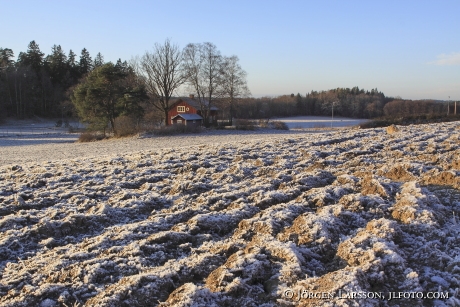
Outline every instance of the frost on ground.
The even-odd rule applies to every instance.
[[[404,127],[394,134],[387,134],[385,129],[353,130],[317,134],[287,135],[254,140],[140,151],[136,153],[62,160],[52,162],[7,164],[0,169],[0,306],[366,306],[459,306],[460,268],[460,138],[458,122]],[[297,299],[298,291],[337,293],[362,292],[448,292],[450,297],[435,300],[407,299],[388,300],[338,297]],[[286,296],[286,289],[292,289],[294,297]]]
[[[199,134],[191,134],[163,137],[150,137],[147,135],[141,135],[119,139],[109,139],[96,142],[80,143],[76,143],[79,134],[66,134],[30,135],[19,137],[0,137],[0,166],[11,164],[18,164],[66,159],[78,159],[82,157],[110,157],[116,155],[124,155],[130,153],[135,153],[141,151],[150,151],[154,149],[165,149],[179,146],[186,147],[210,144],[247,141],[252,141],[256,139],[266,140],[267,139],[274,139],[288,135],[294,135],[299,134],[293,131],[277,131],[275,132],[271,129],[263,129],[255,131],[242,131],[208,130]]]

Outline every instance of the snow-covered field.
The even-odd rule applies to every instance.
[[[421,306],[459,306],[460,268],[460,178],[460,123],[448,123],[403,127],[395,134],[386,134],[385,129],[343,130],[310,134],[305,133],[201,135],[168,138],[124,139],[85,144],[51,144],[28,146],[5,146],[1,147],[0,187],[0,306]],[[38,162],[29,159],[34,154],[39,155]]]
[[[82,143],[76,143],[79,134],[41,135],[25,137],[16,137],[0,138],[0,166],[5,164],[50,161],[65,159],[75,159],[93,157],[109,157],[116,155],[169,148],[187,148],[191,146],[211,144],[216,144],[246,141],[276,139],[287,135],[298,136],[306,134],[293,131],[281,131],[265,129],[267,130],[247,131],[217,130],[208,131],[198,134],[187,134],[168,137],[144,136],[140,136],[118,139],[109,139],[96,142]]]
[[[8,119],[5,123],[0,124],[0,138],[22,138],[39,137],[45,135],[50,136],[54,135],[67,134],[69,128],[66,128],[63,123],[60,127],[56,127],[56,123],[58,119],[54,120],[44,119],[36,118],[38,119],[16,120]],[[82,128],[84,125],[76,121],[70,121],[69,125],[75,128]]]

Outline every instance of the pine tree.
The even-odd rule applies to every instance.
[[[299,92],[296,96],[296,106],[299,113],[300,114],[304,113],[304,105],[302,97],[300,93]]]
[[[76,82],[80,77],[79,68],[76,59],[76,54],[71,50],[70,49],[67,59],[66,68],[67,66],[67,75],[68,73],[70,79],[70,83],[69,86],[70,86],[76,83]]]
[[[12,49],[6,48],[0,48],[0,68],[6,69],[8,67],[12,67],[14,64],[14,60],[11,58],[14,58],[14,54]]]
[[[18,57],[18,61],[21,66],[29,66],[34,70],[37,75],[38,76],[43,65],[44,53],[40,51],[39,45],[38,45],[34,40],[29,43],[27,52],[25,53],[21,52]]]
[[[92,62],[92,60],[89,53],[86,48],[83,48],[81,52],[80,58],[79,61],[79,68],[80,76],[84,76],[85,75],[91,71],[93,67]]]
[[[128,70],[128,65],[126,61],[122,62],[120,58],[119,58],[116,63],[115,67],[116,67],[122,71],[123,71],[127,72]]]
[[[52,54],[46,57],[46,63],[48,67],[48,71],[51,78],[53,85],[59,84],[62,85],[64,77],[67,72],[67,57],[60,45],[54,45],[52,48]]]
[[[101,53],[99,51],[94,60],[93,66],[94,64],[94,68],[101,67],[103,64],[104,66],[104,59]]]
[[[30,41],[27,52],[21,52],[18,57],[17,67],[22,73],[17,75],[18,85],[16,89],[17,99],[17,110],[16,112],[19,117],[30,116],[35,114],[46,115],[49,110],[48,106],[49,96],[51,94],[49,88],[49,76],[45,68],[44,53],[40,51],[39,45],[34,41]]]
[[[95,68],[74,90],[71,99],[81,119],[89,124],[93,128],[105,131],[105,127],[110,123],[113,133],[116,133],[115,120],[118,116],[125,115],[131,115],[142,111],[140,103],[148,98],[145,88],[130,83],[129,73],[123,71],[112,63],[108,62],[100,67]]]
[[[69,55],[67,57],[67,63],[68,67],[72,69],[76,67],[77,66],[76,59],[76,55],[70,48]]]
[[[13,107],[13,93],[11,89],[11,80],[10,82],[11,77],[12,69],[14,65],[14,59],[13,61],[14,55],[12,49],[6,48],[0,48],[0,118],[6,114],[7,114],[7,109]]]

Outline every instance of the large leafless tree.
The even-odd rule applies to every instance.
[[[185,75],[182,69],[182,52],[177,45],[173,44],[168,38],[163,44],[156,43],[152,52],[147,52],[141,57],[139,67],[148,92],[151,97],[151,101],[154,107],[163,112],[165,117],[165,124],[168,125],[168,112],[170,108],[170,100],[174,93],[185,81]]]
[[[198,102],[200,103],[201,113],[205,123],[208,123],[209,114],[214,100],[219,92],[218,90],[221,81],[222,63],[222,57],[216,46],[211,43],[208,42],[200,44],[188,44],[183,51],[184,55],[184,69],[187,82],[192,89],[196,94]]]
[[[242,69],[239,63],[239,60],[237,56],[232,56],[228,57],[224,57],[221,68],[220,77],[219,88],[220,96],[228,103],[230,110],[230,124],[232,124],[232,119],[234,115],[234,109],[236,105],[238,98],[250,96],[250,91],[247,85],[246,77],[247,73]]]

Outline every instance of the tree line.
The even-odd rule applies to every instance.
[[[69,89],[76,85],[79,80],[95,68],[104,64],[103,56],[99,53],[92,59],[87,49],[82,49],[78,60],[76,55],[71,49],[67,54],[60,45],[53,45],[50,55],[45,55],[35,41],[31,41],[26,52],[20,52],[14,62],[14,51],[8,48],[0,48],[0,113],[9,117],[24,118],[33,116],[60,117],[71,110],[69,103]]]
[[[54,45],[50,55],[45,55],[34,40],[30,43],[26,52],[21,52],[15,62],[13,50],[6,48],[0,48],[0,113],[19,118],[24,118],[36,115],[50,117],[72,116],[76,114],[91,126],[100,128],[108,125],[115,132],[115,119],[120,116],[128,116],[139,119],[147,108],[159,113],[163,123],[167,123],[167,115],[173,97],[178,95],[180,88],[195,96],[201,107],[201,113],[206,123],[210,108],[218,103],[233,110],[236,100],[250,95],[246,80],[246,73],[241,67],[237,56],[223,56],[213,43],[190,43],[182,50],[168,39],[163,44],[155,43],[153,50],[134,58],[128,63],[119,59],[116,64],[106,62],[99,52],[93,61],[88,51],[83,48],[78,62],[75,54],[71,49],[67,56],[60,45]]]
[[[115,131],[117,118],[121,116],[129,117],[138,123],[150,112],[164,124],[173,98],[181,92],[192,94],[199,103],[205,123],[211,106],[217,106],[220,110],[222,119],[244,118],[252,119],[302,115],[315,115],[330,116],[333,108],[336,116],[360,118],[373,118],[385,116],[401,116],[417,114],[438,114],[446,111],[446,104],[431,100],[410,101],[386,96],[376,88],[369,91],[357,87],[349,88],[338,88],[325,91],[312,91],[303,96],[300,93],[275,97],[252,98],[247,84],[246,73],[242,68],[237,56],[224,56],[213,43],[190,43],[182,49],[168,39],[163,43],[156,43],[151,51],[135,57],[128,62],[119,59],[115,64],[104,61],[104,57],[99,52],[93,60],[86,48],[82,49],[78,61],[76,54],[71,50],[66,54],[60,45],[54,45],[50,54],[45,56],[35,41],[30,42],[26,52],[20,52],[15,62],[13,50],[6,48],[0,48],[0,114],[18,118],[24,118],[36,115],[47,117],[68,117],[77,115],[93,127],[100,129],[108,127]]]
[[[446,114],[447,110],[447,105],[445,101],[425,100],[410,100],[385,96],[384,93],[377,89],[365,90],[358,87],[351,88],[338,88],[325,91],[312,91],[303,96],[300,93],[275,97],[247,98],[240,99],[235,113],[236,117],[243,118],[260,119],[264,118],[296,116],[302,115],[307,116],[331,116],[333,106],[334,116],[339,116],[355,118],[359,118],[402,117],[412,115],[419,115],[426,114],[430,115],[439,114]],[[451,115],[454,112],[452,102],[450,108]]]
[[[332,106],[334,103],[334,114],[340,116],[358,118],[372,118],[382,116],[384,105],[394,98],[387,97],[376,89],[368,91],[355,87],[353,88],[340,88],[323,91],[312,91],[303,96],[299,93],[296,95],[292,94],[275,97],[247,98],[240,99],[235,113],[236,117],[258,119],[264,118],[306,115],[319,116],[331,116],[332,110]]]

